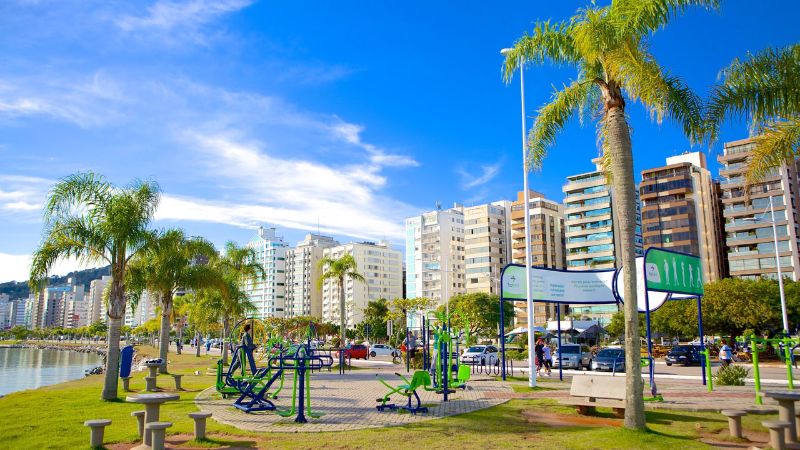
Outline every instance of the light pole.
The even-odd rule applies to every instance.
[[[533,313],[531,270],[530,270],[532,259],[530,245],[530,213],[528,179],[527,152],[526,137],[527,131],[525,113],[524,68],[524,62],[521,55],[519,59],[520,77],[521,107],[521,125],[523,173],[524,220],[524,231],[526,279],[526,296],[527,312],[528,334],[528,355],[529,387],[536,387],[536,373],[534,368],[535,354],[535,346],[533,328],[534,324]],[[513,49],[507,48],[501,50],[501,54],[506,55]],[[501,299],[501,308],[504,306]],[[500,339],[504,339],[503,335]]]
[[[769,209],[771,218],[771,222],[773,234],[773,241],[775,253],[777,276],[779,287],[784,334],[789,337],[789,331],[788,318],[786,304],[784,287],[780,261],[778,241],[777,230],[772,197],[770,194],[769,199]],[[752,218],[746,218],[742,220],[749,220],[755,222],[759,222],[759,218],[754,217]]]

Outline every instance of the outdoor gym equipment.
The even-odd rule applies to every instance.
[[[458,341],[465,336],[469,341],[469,331],[454,333],[450,327],[453,318],[465,323],[466,319],[458,317],[458,310],[449,313],[433,311],[434,319],[428,318],[428,324],[434,335],[434,348],[435,352],[431,371],[433,375],[432,381],[437,393],[443,394],[443,401],[448,401],[448,395],[455,392],[452,387],[466,388],[466,382],[469,378],[470,367],[458,365],[458,361],[453,362],[453,353],[458,359]],[[470,329],[467,322],[464,330]],[[452,373],[456,366],[456,374]],[[452,349],[455,344],[455,351]]]
[[[332,367],[333,361],[331,356],[315,354],[315,350],[308,344],[298,346],[294,352],[289,355],[282,355],[277,358],[269,358],[269,368],[276,371],[292,370],[294,374],[291,409],[284,411],[276,411],[281,417],[290,417],[296,413],[295,423],[307,423],[306,413],[313,418],[320,418],[324,413],[314,412],[311,409],[310,382],[310,374],[305,374],[309,370],[320,370],[325,367]]]
[[[755,403],[759,405],[763,405],[763,400],[761,396],[761,386],[759,364],[759,344],[763,344],[765,347],[769,344],[775,344],[782,349],[783,357],[786,366],[788,386],[789,391],[794,389],[792,369],[792,352],[794,347],[800,345],[800,339],[787,337],[767,339],[765,338],[759,338],[751,334],[750,336],[737,338],[736,341],[745,343],[745,345],[749,344],[751,350],[755,391]]]
[[[379,381],[391,391],[376,400],[381,404],[376,406],[377,411],[383,411],[387,408],[391,410],[403,409],[414,415],[419,412],[428,412],[428,408],[422,405],[417,389],[421,388],[427,391],[435,391],[436,389],[432,386],[430,374],[422,369],[414,372],[410,381],[400,373],[394,373],[406,383],[393,387],[390,385],[377,374],[375,375]],[[393,394],[404,395],[407,399],[407,405],[403,406],[397,405],[393,403],[387,403]],[[416,406],[412,406],[412,395],[416,400]]]

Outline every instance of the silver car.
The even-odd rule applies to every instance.
[[[553,357],[553,367],[559,367],[559,351],[561,354],[561,360],[564,369],[575,369],[580,370],[584,368],[590,370],[592,366],[592,354],[588,346],[579,344],[562,344]]]

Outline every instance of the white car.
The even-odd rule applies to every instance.
[[[370,357],[383,356],[392,356],[396,357],[400,356],[400,352],[391,346],[387,344],[375,344],[370,347]]]
[[[462,364],[477,365],[496,365],[499,361],[498,351],[496,347],[492,345],[477,345],[467,348],[461,356],[460,360]]]

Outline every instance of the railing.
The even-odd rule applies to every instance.
[[[496,358],[493,363],[487,364],[487,360],[486,357],[475,356],[471,357],[471,360],[464,362],[462,358],[460,363],[471,367],[471,374],[476,375],[485,374],[489,376],[501,376],[501,359],[498,353]],[[506,357],[506,374],[512,376],[514,375],[513,359]]]

